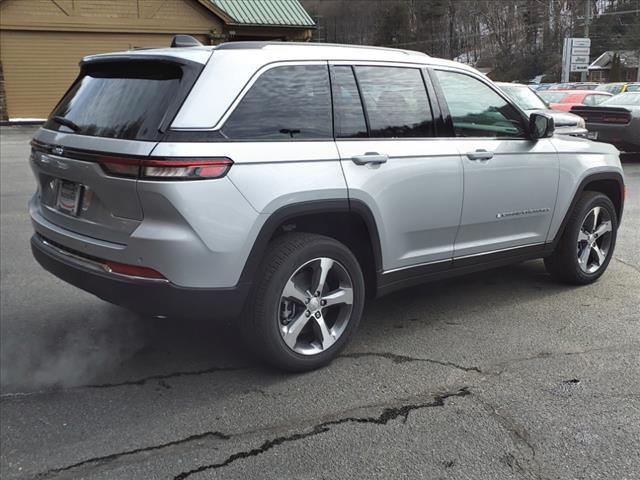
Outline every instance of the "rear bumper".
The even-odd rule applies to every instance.
[[[640,141],[637,137],[637,133],[635,129],[640,126],[640,122],[627,125],[615,125],[593,124],[586,124],[590,132],[597,132],[597,138],[592,139],[596,141],[613,144],[615,147],[624,152],[640,152]]]
[[[249,285],[239,285],[235,287],[208,289],[179,287],[167,281],[150,280],[111,274],[105,271],[100,272],[95,261],[61,249],[49,243],[36,233],[31,240],[31,244],[33,256],[43,268],[68,283],[95,295],[108,302],[142,313],[175,317],[192,317],[229,318],[236,317],[241,313],[250,289]]]

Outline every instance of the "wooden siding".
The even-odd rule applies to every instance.
[[[24,118],[46,118],[77,75],[79,62],[85,55],[146,47],[167,47],[175,34],[191,34],[205,44],[218,43],[227,39],[268,39],[307,40],[312,31],[308,29],[237,26],[228,28],[209,3],[198,0],[0,0],[0,60],[4,76],[6,112],[9,119]]]
[[[212,30],[221,33],[223,29],[222,21],[198,2],[193,0],[2,0],[0,4],[0,28],[4,30],[73,31],[141,32],[200,34],[206,34]]]
[[[125,50],[136,47],[165,47],[169,45],[173,35],[165,34],[130,34],[63,32],[0,31],[0,58],[3,68],[7,111],[9,119],[22,118],[46,118],[79,73],[79,62],[82,57],[91,54]]]

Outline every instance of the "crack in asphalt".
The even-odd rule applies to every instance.
[[[211,367],[206,369],[191,371],[181,371],[164,374],[159,374],[132,380],[127,380],[122,382],[98,384],[91,384],[75,387],[73,388],[112,388],[117,387],[138,385],[139,386],[155,380],[163,380],[188,376],[195,376],[220,372],[225,372],[247,370],[251,367],[236,367],[230,366],[228,367]]]
[[[16,397],[38,395],[83,389],[103,389],[127,386],[142,386],[154,380],[161,381],[181,377],[195,376],[220,372],[228,372],[249,370],[253,367],[246,366],[236,367],[230,366],[228,367],[211,367],[206,369],[190,371],[181,371],[164,374],[157,374],[137,379],[127,380],[120,382],[97,384],[89,384],[74,386],[66,388],[55,388],[30,392],[15,392],[0,394],[0,400]]]
[[[541,473],[541,467],[536,458],[536,449],[530,439],[530,435],[526,428],[518,423],[512,418],[504,413],[500,412],[498,407],[475,395],[475,401],[484,407],[488,412],[508,433],[517,449],[522,447],[530,452],[530,458],[525,457],[520,459],[510,452],[507,453],[505,460],[508,466],[513,470],[517,470],[523,474],[528,475],[537,480],[545,480]],[[538,472],[531,472],[527,465],[523,465],[523,461],[533,464]]]
[[[614,257],[615,260],[633,269],[637,272],[640,273],[640,268],[637,266],[633,264],[627,262],[623,260],[618,257]]]
[[[37,474],[35,478],[44,478],[67,471],[91,464],[99,464],[119,459],[118,458],[161,449],[207,438],[215,438],[221,440],[228,440],[232,436],[216,431],[211,431],[203,433],[192,435],[181,439],[162,444],[145,447],[87,459],[80,462],[63,467],[51,469],[41,473]]]
[[[387,352],[356,352],[348,354],[342,354],[337,358],[348,358],[355,359],[365,357],[376,357],[388,359],[397,364],[408,363],[431,363],[449,367],[469,372],[474,372],[487,375],[501,375],[509,365],[528,361],[561,356],[581,355],[601,351],[624,351],[621,347],[638,348],[637,344],[627,344],[614,347],[608,346],[576,351],[560,352],[543,352],[530,356],[510,359],[500,362],[487,365],[483,367],[465,366],[452,362],[425,358],[415,357]],[[175,378],[201,375],[220,372],[228,372],[250,370],[255,367],[247,366],[210,367],[206,369],[191,371],[181,371],[164,374],[159,374],[141,378],[112,383],[80,385],[64,389],[54,389],[29,392],[15,392],[0,394],[0,401],[16,397],[39,395],[88,388],[103,389],[127,386],[141,386],[155,380],[160,381]],[[502,368],[496,372],[490,370],[495,367]]]
[[[495,375],[501,375],[506,369],[510,365],[529,361],[556,357],[561,356],[568,356],[583,355],[595,352],[601,352],[605,351],[614,352],[622,352],[629,348],[638,348],[638,344],[631,344],[617,345],[614,347],[610,346],[602,347],[596,347],[584,350],[552,352],[541,352],[535,355],[507,360],[489,365],[482,373],[492,374],[488,369],[495,367],[502,368],[497,372],[492,373]]]
[[[403,422],[407,421],[409,413],[415,410],[434,407],[444,407],[446,399],[453,397],[463,397],[471,394],[468,387],[463,387],[456,391],[443,393],[434,396],[432,401],[424,403],[402,405],[398,407],[386,407],[378,417],[348,417],[322,422],[312,427],[310,431],[296,433],[267,440],[259,447],[234,453],[221,462],[202,466],[176,475],[173,480],[183,480],[192,475],[206,471],[225,467],[239,460],[258,456],[282,444],[301,440],[327,432],[333,426],[350,423],[385,425],[392,420],[403,417]]]
[[[354,359],[365,357],[379,357],[388,359],[397,364],[416,362],[420,362],[431,363],[453,368],[469,372],[472,371],[479,373],[483,373],[481,369],[477,367],[469,367],[458,364],[452,362],[426,358],[422,358],[396,354],[388,352],[356,352],[352,353],[339,355],[342,358],[356,358]]]

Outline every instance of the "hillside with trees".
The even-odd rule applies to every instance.
[[[563,39],[567,37],[584,37],[588,6],[590,37],[592,41],[591,60],[608,50],[640,50],[640,0],[486,0],[302,0],[303,4],[319,24],[314,40],[341,43],[378,45],[419,50],[434,56],[460,60],[491,72],[490,76],[497,80],[526,80],[545,73],[545,81],[558,81],[560,76]]]

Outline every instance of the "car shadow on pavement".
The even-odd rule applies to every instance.
[[[83,387],[99,388],[112,386],[142,384],[152,381],[162,384],[167,379],[221,371],[253,371],[252,377],[259,375],[261,383],[277,382],[288,375],[276,371],[261,363],[242,343],[237,326],[233,321],[220,321],[215,319],[155,318],[134,314],[115,306],[100,302],[94,307],[95,314],[74,323],[73,331],[59,329],[55,318],[50,318],[43,338],[22,339],[21,343],[30,345],[28,352],[5,343],[3,347],[3,393]],[[394,348],[394,339],[404,336],[403,328],[419,324],[420,328],[412,333],[428,338],[440,324],[455,325],[461,321],[472,322],[475,315],[515,302],[531,302],[566,291],[569,287],[554,283],[545,271],[541,261],[534,261],[453,279],[421,285],[368,302],[360,327],[346,353],[383,348],[387,350]],[[78,316],[87,314],[79,307],[77,311]],[[59,322],[59,326],[69,326],[69,322]],[[65,315],[74,316],[73,308]]]

